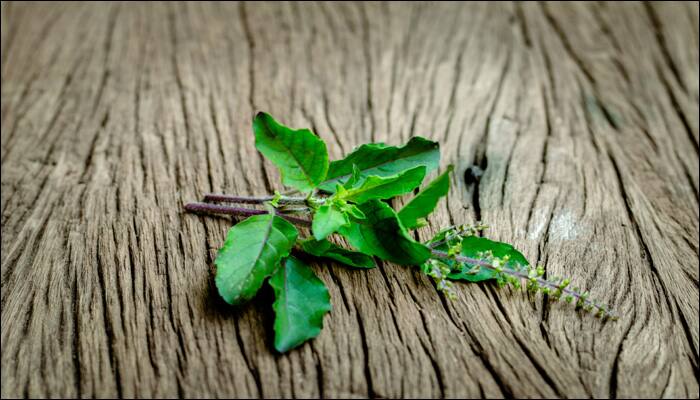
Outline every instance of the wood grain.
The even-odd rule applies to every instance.
[[[78,3],[42,4],[2,2],[2,295],[2,397],[698,397],[698,189],[698,3],[402,3]],[[548,275],[565,275],[622,314],[620,321],[604,323],[559,304],[487,284],[459,284],[456,302],[438,295],[429,280],[414,269],[385,264],[371,271],[351,270],[329,262],[313,266],[330,290],[334,307],[319,338],[283,356],[272,351],[272,295],[267,289],[254,302],[236,309],[223,305],[213,286],[213,260],[232,221],[183,213],[183,204],[210,192],[262,195],[280,188],[277,171],[254,150],[250,119],[260,109],[293,127],[310,127],[326,141],[333,159],[370,140],[399,145],[415,134],[441,141],[443,166],[456,164],[451,193],[419,235],[422,240],[447,223],[488,222],[490,237],[515,244],[532,261],[544,264]],[[478,183],[465,183],[463,172],[474,163],[486,171]]]

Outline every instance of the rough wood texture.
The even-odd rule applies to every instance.
[[[187,396],[522,397],[698,397],[698,72],[698,3],[618,4],[404,4],[298,3],[258,4],[161,3],[22,4],[2,3],[2,396],[159,397]],[[331,291],[334,307],[319,338],[284,356],[273,353],[270,291],[240,310],[222,305],[213,286],[213,261],[231,221],[182,213],[182,205],[210,191],[260,195],[280,188],[274,168],[255,153],[250,119],[260,109],[294,127],[310,127],[327,141],[334,159],[366,141],[404,142],[414,134],[441,141],[444,163],[457,165],[450,197],[420,232],[421,239],[448,223],[489,222],[491,237],[516,244],[531,260],[545,264],[548,275],[566,275],[623,314],[620,322],[605,323],[564,306],[486,284],[458,284],[459,299],[451,302],[438,295],[429,280],[412,269],[385,264],[372,271],[355,271],[330,263],[314,266]],[[479,184],[465,184],[463,173],[472,163],[486,168]]]

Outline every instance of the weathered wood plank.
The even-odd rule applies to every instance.
[[[41,4],[2,2],[1,127],[2,187],[2,397],[370,397],[698,397],[698,153],[698,3],[471,3],[467,4],[377,3],[87,3]],[[261,195],[280,188],[276,171],[254,151],[250,122],[256,110],[264,110],[292,126],[309,126],[327,141],[333,159],[368,141],[403,142],[415,134],[441,141],[444,165],[456,164],[452,192],[420,234],[421,239],[450,222],[487,221],[491,238],[515,243],[529,259],[544,264],[548,275],[566,275],[623,314],[618,322],[606,323],[536,297],[488,285],[458,285],[459,299],[451,302],[437,294],[429,280],[411,269],[385,264],[372,271],[353,271],[330,263],[313,266],[330,289],[334,307],[319,338],[284,356],[271,351],[271,292],[236,310],[224,305],[215,293],[212,261],[232,221],[185,214],[181,205],[211,191]],[[486,170],[479,183],[465,183],[462,172],[475,163]]]

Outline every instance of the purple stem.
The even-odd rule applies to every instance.
[[[201,213],[210,213],[246,216],[268,214],[268,211],[264,210],[259,210],[244,208],[218,205],[206,203],[189,203],[184,206],[186,211]],[[305,226],[311,226],[311,221],[301,218],[291,216],[280,213],[277,213],[277,215],[293,223]]]
[[[203,201],[216,202],[240,203],[247,204],[260,204],[274,199],[274,196],[238,196],[223,194],[206,193]],[[279,199],[279,203],[284,204],[288,204],[292,203],[295,204],[300,203],[305,204],[306,198],[302,197],[284,197],[284,196]]]
[[[486,269],[493,271],[497,271],[496,268],[487,262],[480,260],[464,256],[456,255],[453,259],[457,261],[466,263],[472,265],[478,265]],[[525,280],[530,280],[529,274],[519,271],[503,268],[500,272]],[[536,278],[539,285],[548,287],[555,290],[559,288],[557,284],[538,277]],[[451,259],[447,252],[431,249],[432,253],[435,258],[444,259]],[[573,290],[567,288],[563,288],[562,293],[572,296],[578,300],[582,298],[581,294]],[[601,308],[599,305],[588,299],[583,299],[584,304],[592,306],[597,309]],[[609,310],[605,310],[606,315],[613,317],[616,317]]]

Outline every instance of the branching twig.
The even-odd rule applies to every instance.
[[[274,200],[276,196],[238,196],[223,194],[206,193],[204,197],[204,202],[222,202],[231,203],[254,204],[261,204],[265,202]],[[303,197],[292,197],[282,196],[277,200],[281,204],[305,204],[307,198]]]
[[[455,255],[451,256],[446,252],[432,249],[431,252],[435,258],[446,260],[453,260],[471,265],[477,265],[482,268],[512,276],[519,280],[532,281],[542,287],[546,287],[554,291],[560,290],[562,294],[570,296],[577,300],[577,306],[586,308],[586,306],[594,308],[600,312],[606,317],[616,319],[617,317],[604,307],[588,299],[586,293],[582,294],[577,291],[566,288],[562,288],[559,284],[547,280],[540,277],[534,277],[524,272],[506,268],[498,268],[485,261],[459,255]]]
[[[188,211],[202,213],[208,213],[223,214],[243,216],[250,216],[255,215],[268,214],[268,211],[236,207],[218,205],[206,203],[188,203],[183,207]],[[293,223],[308,227],[311,226],[311,221],[309,220],[288,215],[278,212],[277,215]]]

